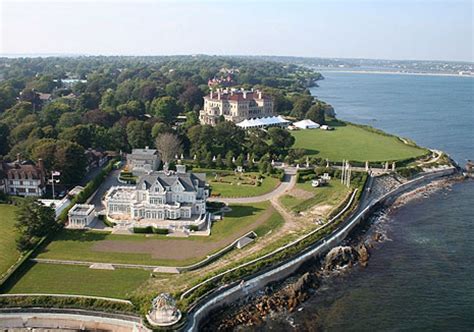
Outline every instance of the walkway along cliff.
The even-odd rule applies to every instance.
[[[428,172],[409,181],[399,185],[378,197],[373,197],[372,186],[375,178],[370,176],[364,190],[359,205],[351,215],[337,227],[335,231],[310,246],[304,250],[297,256],[283,262],[268,270],[264,270],[251,276],[247,277],[240,283],[234,283],[218,290],[201,299],[188,313],[187,317],[187,321],[183,328],[185,331],[198,331],[200,325],[209,314],[214,310],[222,306],[230,304],[239,299],[255,292],[263,288],[270,283],[287,278],[294,273],[306,262],[316,257],[321,256],[334,247],[339,245],[361,221],[365,220],[372,213],[384,204],[388,204],[399,195],[424,185],[434,180],[442,177],[451,175],[457,172],[457,167],[449,167]]]

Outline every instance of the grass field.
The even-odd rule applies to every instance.
[[[331,181],[328,185],[322,187],[314,188],[311,185],[311,180],[304,183],[297,183],[295,188],[314,194],[314,196],[310,198],[303,198],[295,197],[290,194],[286,194],[280,198],[280,202],[289,210],[299,212],[304,211],[312,207],[323,203],[329,205],[335,206],[341,201],[342,201],[349,191],[349,188],[343,185],[336,179]]]
[[[150,272],[145,270],[133,269],[101,270],[90,269],[84,266],[63,265],[30,263],[30,267],[24,275],[5,293],[43,293],[66,294],[82,295],[101,296],[126,299],[130,293],[136,289],[149,278]]]
[[[184,238],[167,237],[162,235],[154,235],[148,236],[140,234],[130,235],[117,235],[108,233],[93,231],[63,230],[38,256],[38,258],[100,262],[174,266],[182,266],[194,263],[219,250],[246,233],[268,223],[270,229],[275,222],[272,218],[273,210],[268,202],[263,202],[250,205],[231,205],[232,211],[226,214],[223,220],[215,222],[211,231],[211,236],[205,237],[200,236]]]
[[[0,225],[1,229],[0,236],[0,275],[7,271],[9,267],[13,265],[19,258],[20,254],[16,249],[16,242],[15,244],[16,233],[14,228],[15,220],[15,207],[11,205],[0,204]]]
[[[207,175],[207,180],[211,186],[213,196],[226,197],[243,197],[258,196],[271,191],[281,182],[277,179],[266,175],[259,186],[255,185],[256,179],[261,176],[256,172],[251,172],[239,174],[235,174],[231,171],[204,169],[195,169],[194,172],[205,172]]]
[[[405,144],[396,137],[382,135],[353,125],[340,123],[329,123],[334,126],[335,130],[331,131],[326,131],[318,129],[293,131],[292,134],[296,140],[293,148],[301,148],[306,150],[308,155],[332,161],[340,161],[344,159],[355,161],[392,161],[421,156],[426,153],[426,150]]]

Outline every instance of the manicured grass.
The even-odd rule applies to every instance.
[[[273,232],[274,231],[281,227],[284,223],[284,219],[283,218],[279,213],[275,211],[267,221],[263,224],[257,227],[254,231],[259,237],[265,236],[267,234],[271,231]]]
[[[211,187],[213,196],[226,197],[243,197],[258,196],[272,191],[280,182],[278,179],[270,176],[264,176],[260,185],[255,185],[257,179],[262,176],[256,172],[245,172],[241,174],[235,174],[234,172],[225,170],[195,169],[194,172],[205,172],[207,175],[207,180]]]
[[[18,259],[20,255],[16,248],[15,240],[17,235],[14,227],[15,221],[15,207],[11,205],[0,204],[0,269],[0,275],[6,272]]]
[[[338,122],[333,131],[326,131],[318,129],[293,131],[292,134],[296,140],[293,148],[301,148],[306,150],[308,155],[333,161],[340,161],[344,159],[355,161],[388,161],[399,160],[421,156],[426,153],[426,150],[405,144],[396,137],[383,135],[349,124],[345,125]]]
[[[57,294],[66,294],[100,296],[125,299],[136,289],[149,278],[150,272],[145,270],[133,269],[101,270],[91,269],[84,266],[63,265],[34,263],[30,263],[30,267],[27,271],[6,293],[34,293]]]
[[[285,195],[280,198],[280,202],[289,210],[300,212],[308,209],[319,204],[326,204],[335,206],[342,201],[349,191],[349,188],[343,185],[336,179],[330,181],[326,186],[314,188],[311,185],[311,180],[304,183],[297,183],[296,188],[299,189],[314,193],[314,196],[308,199],[303,199],[291,196],[292,195]]]
[[[175,266],[182,266],[194,263],[203,259],[208,255],[219,250],[229,244],[237,238],[254,229],[271,217],[264,214],[269,207],[269,201],[250,205],[236,205],[230,206],[232,211],[226,214],[223,220],[217,221],[213,224],[210,236],[193,236],[186,238],[167,237],[163,235],[155,235],[147,236],[142,234],[126,235],[119,235],[96,231],[62,230],[47,247],[39,254],[37,258],[99,262]],[[168,241],[174,241],[175,246],[173,251],[187,252],[187,259],[167,259],[168,254],[163,254],[159,258],[153,257],[150,251],[138,252],[127,252],[131,246],[144,244],[153,246],[158,251],[165,252],[163,247],[169,247]],[[93,247],[106,240],[111,244],[116,244],[128,249],[124,251],[99,251]]]

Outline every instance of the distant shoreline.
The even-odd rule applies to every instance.
[[[337,73],[344,73],[367,74],[382,74],[401,75],[424,76],[440,76],[457,77],[474,78],[474,75],[462,75],[451,73],[427,73],[405,72],[386,71],[374,70],[375,71],[367,70],[324,70],[326,69],[316,67],[315,69],[322,73],[326,72]]]

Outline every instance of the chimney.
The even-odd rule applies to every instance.
[[[247,97],[247,91],[243,91],[243,98],[246,99]]]
[[[149,146],[145,146],[145,150],[148,150],[149,148]]]
[[[213,99],[213,92],[211,88],[210,95],[210,99]]]
[[[258,94],[258,98],[261,99],[262,99],[262,93],[259,89]]]
[[[16,162],[19,163],[21,162],[21,154],[19,153],[18,152],[16,156],[17,158]]]
[[[186,165],[177,164],[176,167],[176,172],[179,174],[185,174],[186,172]]]
[[[39,158],[37,163],[37,167],[41,170],[43,171],[44,169],[44,162],[42,158]]]
[[[220,100],[221,98],[221,92],[222,91],[218,90],[217,99]]]

